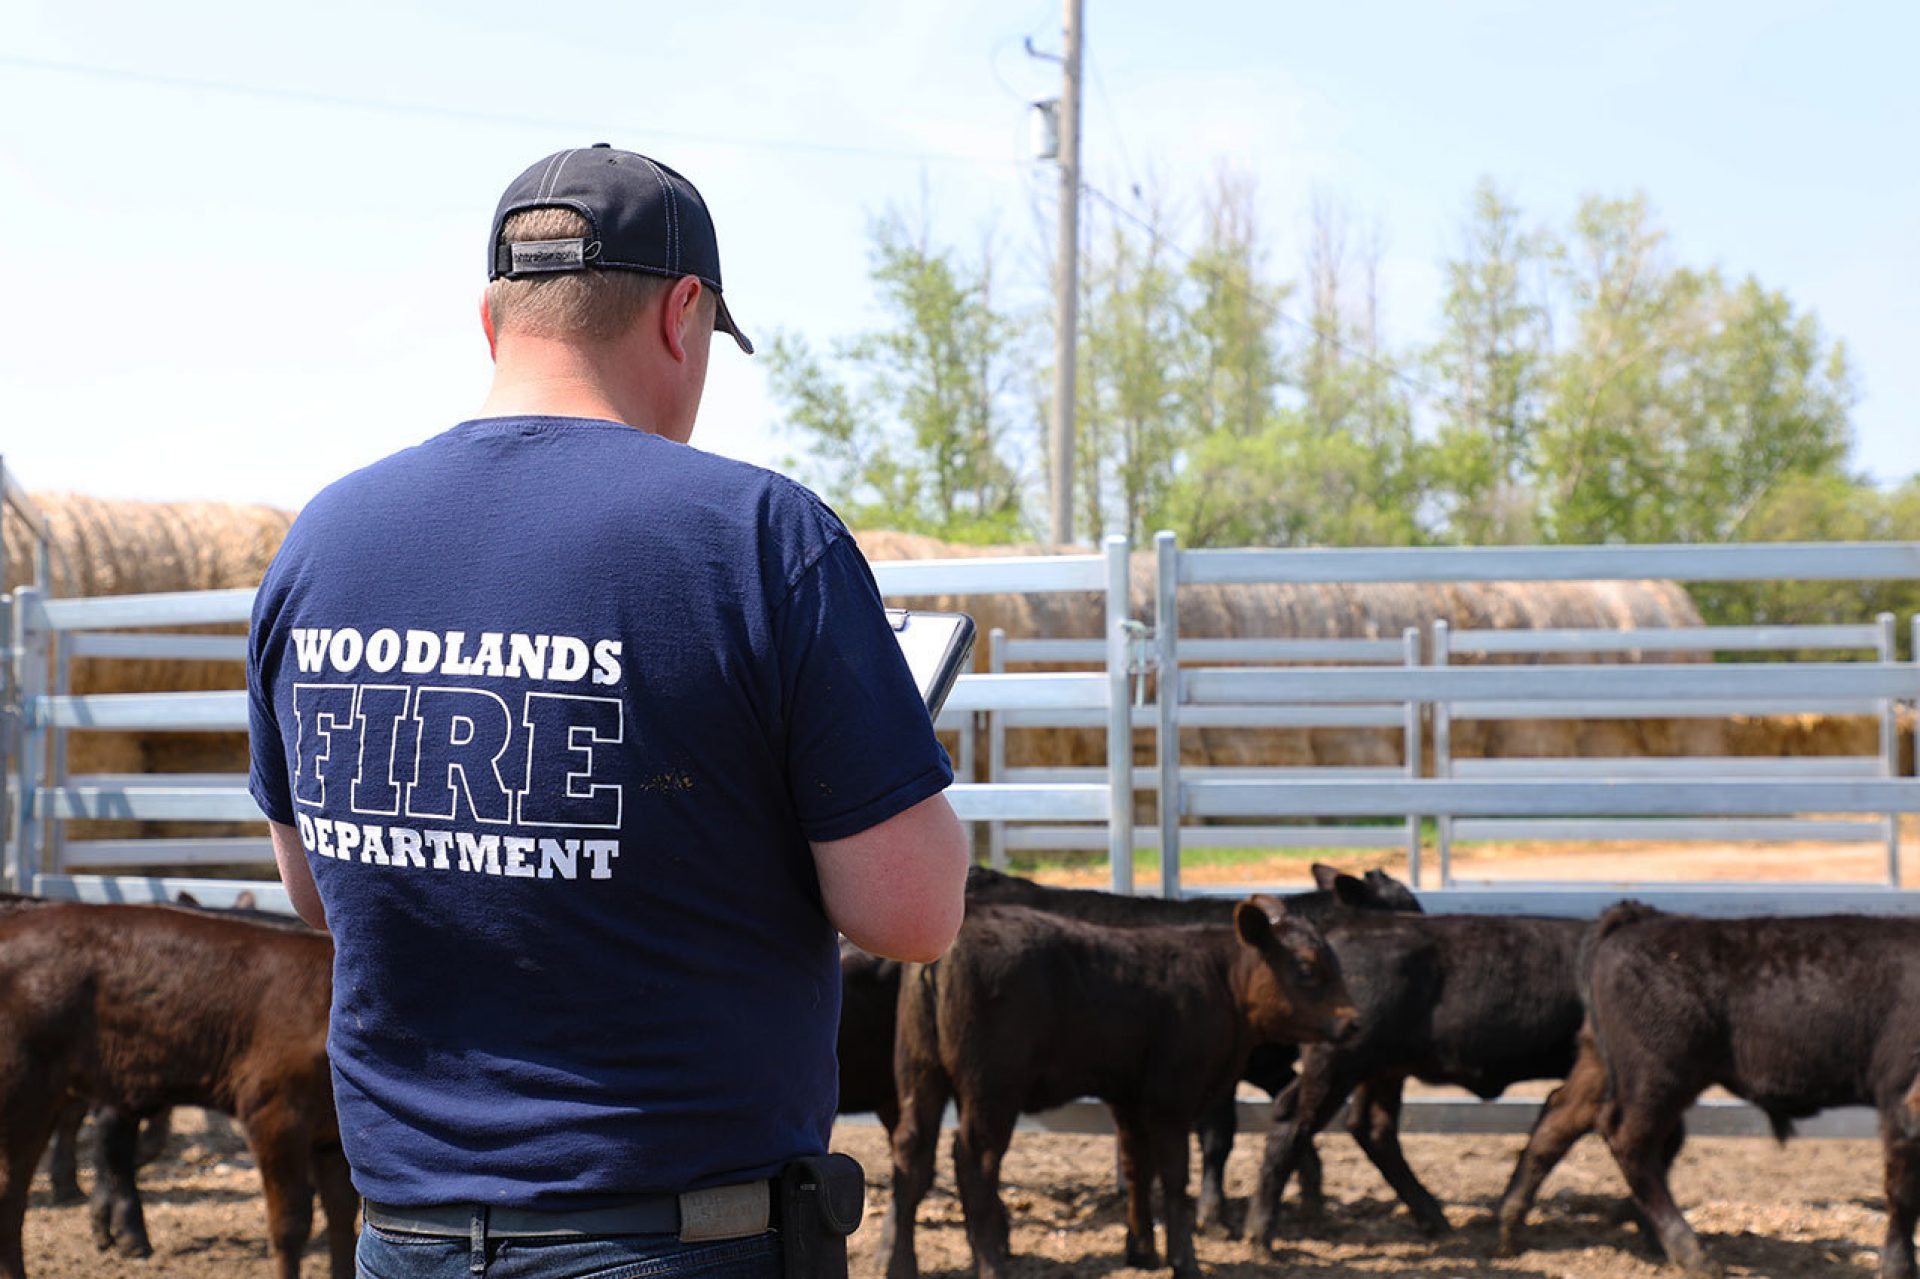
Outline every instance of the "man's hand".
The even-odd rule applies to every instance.
[[[925,963],[939,957],[953,940],[963,919],[966,873],[971,858],[966,832],[943,795],[936,795],[855,836],[811,844],[828,917],[851,942],[874,955]]]

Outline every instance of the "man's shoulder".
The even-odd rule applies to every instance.
[[[448,502],[466,512],[483,505],[497,518],[516,504],[508,489],[545,489],[542,498],[525,500],[526,512],[578,528],[582,512],[599,512],[599,526],[626,535],[641,527],[670,527],[676,537],[758,560],[765,578],[776,591],[793,581],[833,545],[852,536],[832,508],[807,486],[777,471],[656,436],[618,423],[575,419],[499,418],[468,421],[343,475],[322,489],[301,511],[287,537],[287,549],[316,550],[343,537],[356,540],[385,514],[408,526],[431,517]]]

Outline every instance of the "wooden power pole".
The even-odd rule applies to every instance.
[[[1083,0],[1065,0],[1065,46],[1062,58],[1064,78],[1060,115],[1061,143],[1059,158],[1058,260],[1055,276],[1054,383],[1050,439],[1051,514],[1049,539],[1057,545],[1072,541],[1076,400],[1078,259],[1078,216],[1080,197],[1081,63]]]

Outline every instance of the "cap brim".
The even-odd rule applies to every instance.
[[[742,351],[751,356],[754,352],[753,345],[740,329],[731,315],[724,297],[715,289],[715,295],[717,304],[716,311],[715,331],[727,333],[732,336]]]

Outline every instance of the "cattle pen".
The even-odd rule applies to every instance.
[[[1366,639],[1268,635],[1182,640],[1181,591],[1201,584],[1676,580],[1683,583],[1920,579],[1920,543],[1361,549],[1184,549],[1163,532],[1152,549],[1152,614],[1130,615],[1128,541],[1109,536],[1098,554],[875,562],[875,576],[890,603],[987,594],[1083,593],[1100,599],[1103,635],[989,637],[989,670],[961,676],[938,721],[956,740],[955,811],[985,828],[988,856],[1002,865],[1010,851],[1104,851],[1111,891],[1134,893],[1137,852],[1153,855],[1159,895],[1272,890],[1273,883],[1183,885],[1181,846],[1401,850],[1406,875],[1427,911],[1591,917],[1623,897],[1702,915],[1917,912],[1920,894],[1900,888],[1899,816],[1920,812],[1920,779],[1902,773],[1896,717],[1920,698],[1920,643],[1899,660],[1893,615],[1822,625],[1511,631],[1430,627]],[[252,900],[284,909],[284,893],[274,880],[195,877],[193,867],[272,862],[262,835],[69,839],[68,823],[88,821],[240,823],[260,820],[241,774],[69,774],[66,748],[74,734],[135,729],[188,733],[245,730],[245,691],[72,694],[67,685],[74,660],[217,662],[245,657],[244,635],[207,633],[247,622],[254,592],[243,589],[51,599],[47,529],[22,486],[0,461],[0,492],[35,542],[34,577],[0,596],[7,650],[0,666],[0,763],[8,780],[3,862],[9,890],[92,901]],[[1453,872],[1455,841],[1493,838],[1861,843],[1883,847],[1886,873],[1872,882],[1712,883],[1464,879]],[[1452,729],[1466,720],[1563,720],[1812,712],[1873,717],[1880,747],[1870,756],[1454,759]],[[1404,742],[1398,766],[1234,767],[1182,763],[1182,731],[1241,728],[1392,729]],[[1410,1100],[1409,1131],[1525,1132],[1535,1101]],[[1107,762],[1095,767],[1008,768],[1008,733],[1059,726],[1103,730]],[[1701,1134],[1763,1135],[1766,1121],[1742,1104],[1703,1105],[1690,1122]],[[1107,1131],[1104,1109],[1089,1104],[1031,1118],[1029,1125],[1065,1132]],[[1809,1134],[1869,1135],[1870,1114],[1837,1110],[1806,1127]],[[1676,656],[1793,652],[1796,660],[1701,663]],[[1478,654],[1552,654],[1553,663],[1458,664]],[[1016,661],[1100,668],[1006,673]],[[1591,660],[1629,652],[1663,659],[1622,665]],[[1136,764],[1136,736],[1153,740],[1153,763]],[[1135,821],[1141,796],[1155,800],[1155,820]]]

